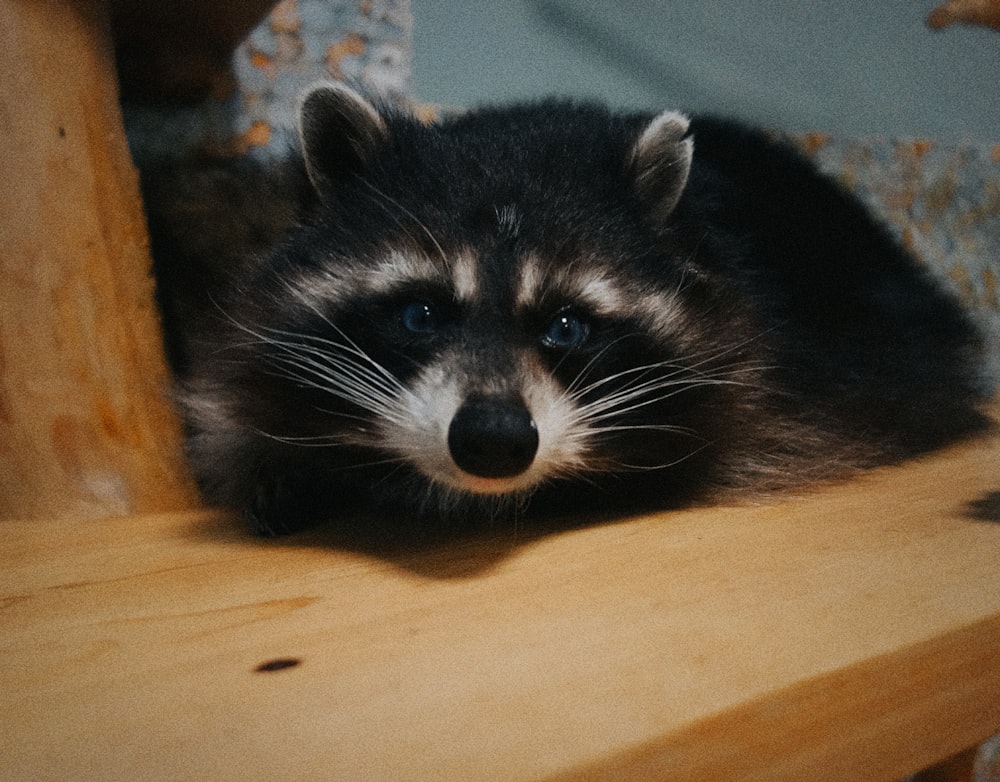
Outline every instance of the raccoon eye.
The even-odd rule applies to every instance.
[[[564,311],[557,314],[548,325],[542,336],[542,343],[547,347],[559,350],[569,350],[580,346],[589,336],[590,329],[588,323],[572,312]]]
[[[403,306],[400,313],[401,322],[405,329],[411,332],[421,334],[427,334],[435,332],[440,327],[440,319],[434,308],[428,303],[421,301],[414,301]]]

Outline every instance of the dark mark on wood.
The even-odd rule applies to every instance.
[[[275,672],[280,671],[298,666],[301,661],[295,658],[278,658],[262,663],[255,668],[255,672],[264,673]]]

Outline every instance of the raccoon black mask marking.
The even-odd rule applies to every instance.
[[[773,490],[920,453],[980,428],[975,375],[976,338],[959,309],[857,204],[786,147],[761,133],[724,122],[676,114],[616,114],[595,106],[553,102],[476,111],[426,126],[398,110],[376,107],[344,86],[326,85],[308,94],[300,111],[303,166],[207,174],[220,219],[193,226],[190,200],[180,217],[165,204],[179,195],[147,171],[146,183],[164,306],[194,466],[208,500],[240,509],[262,530],[279,531],[369,505],[422,521],[442,518],[468,525],[516,510],[675,505],[740,492]],[[198,254],[222,256],[227,263],[205,266]]]

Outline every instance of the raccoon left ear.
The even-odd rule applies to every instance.
[[[363,172],[373,156],[388,137],[388,128],[384,119],[372,104],[355,91],[341,84],[329,83],[316,86],[306,94],[302,101],[299,114],[299,132],[307,173],[314,186],[321,195],[327,193],[349,176]]]
[[[632,148],[629,164],[636,191],[649,208],[653,219],[658,222],[665,220],[674,210],[684,190],[690,171],[694,147],[693,139],[686,135],[690,122],[685,115],[672,111],[665,111],[650,121]]]

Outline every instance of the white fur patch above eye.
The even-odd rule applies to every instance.
[[[518,309],[532,309],[548,294],[554,294],[559,298],[574,301],[598,314],[610,316],[627,314],[630,300],[629,292],[618,283],[613,273],[601,263],[589,264],[572,264],[561,266],[546,264],[537,256],[529,255],[524,259],[520,268],[515,304]]]
[[[668,339],[678,347],[687,347],[690,322],[679,288],[672,291],[639,284],[623,284],[612,266],[600,261],[559,266],[546,264],[538,256],[530,255],[524,259],[520,268],[515,304],[520,310],[532,310],[548,294],[577,303],[598,315],[614,318],[638,320],[649,334],[658,339]]]
[[[360,268],[357,272],[357,280],[361,296],[376,296],[392,294],[411,286],[446,282],[450,279],[441,267],[441,262],[423,255],[401,251],[397,251],[384,256],[377,264]]]
[[[360,260],[333,257],[319,273],[311,271],[294,280],[283,282],[293,297],[314,310],[335,307],[350,300],[400,294],[410,287],[436,286],[451,291],[457,301],[471,301],[479,291],[478,267],[476,258],[471,251],[464,250],[449,256],[428,255],[404,250],[392,250],[372,260]]]
[[[475,299],[479,291],[479,271],[477,259],[471,251],[463,251],[455,256],[451,261],[451,283],[458,301],[469,302]]]
[[[698,351],[705,338],[704,328],[692,318],[679,289],[671,291],[653,290],[637,292],[631,300],[633,315],[638,318],[643,325],[645,331],[656,340],[669,344],[682,351]]]
[[[528,255],[523,259],[518,272],[518,283],[515,298],[515,306],[522,310],[530,308],[534,303],[540,299],[546,277],[545,269],[540,258],[534,255]]]
[[[587,279],[581,280],[582,286],[577,295],[584,304],[597,313],[609,315],[622,312],[626,306],[627,297],[610,278],[601,274],[597,274]]]

